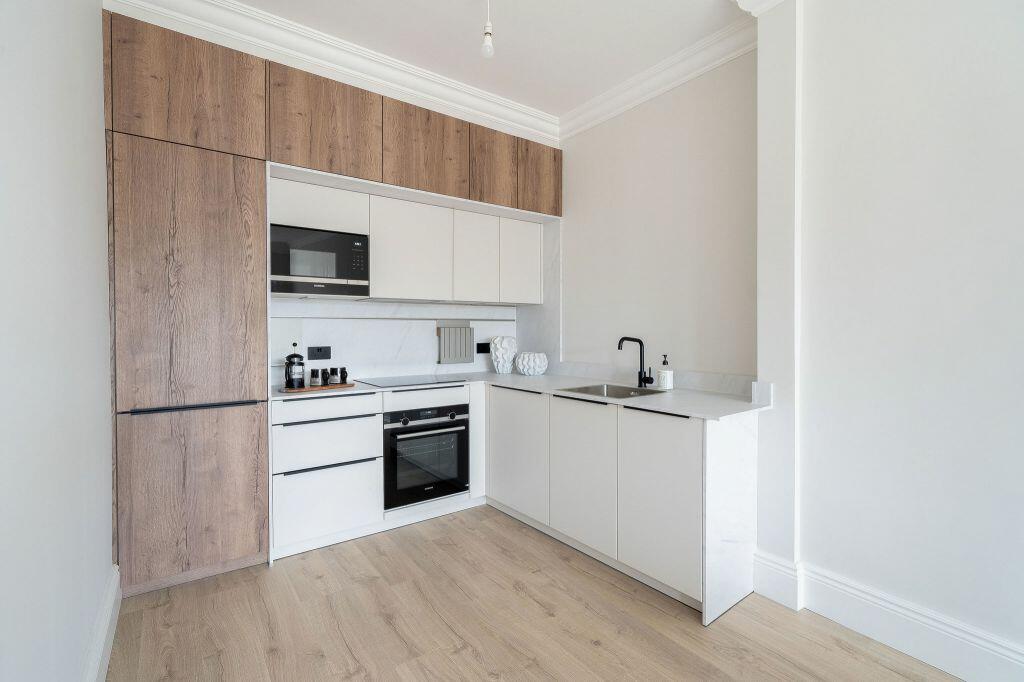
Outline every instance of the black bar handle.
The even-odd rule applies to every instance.
[[[394,393],[399,393],[423,391],[434,390],[439,390],[459,388],[465,387],[465,381],[456,385],[437,386],[420,388],[402,389],[398,389],[391,391]]]
[[[357,415],[318,419],[312,420],[292,422],[280,424],[279,426],[289,427],[294,426],[330,422],[373,417],[377,415],[375,413]]]
[[[491,384],[493,387],[498,388],[534,394],[539,395],[543,395],[543,392],[533,390],[515,387],[499,385],[497,384]]]
[[[377,457],[371,457],[362,459],[321,466],[313,467],[285,472],[280,475],[288,476],[316,471],[364,463],[371,462],[381,458]]]
[[[623,405],[622,407],[625,409],[640,411],[664,415],[674,417],[688,419],[692,418],[688,415],[678,414],[666,412],[662,411],[632,406]]]
[[[285,401],[290,402],[294,402],[314,400],[319,400],[337,398],[372,395],[376,392],[370,391],[363,391],[363,392],[314,396],[306,397],[288,398],[284,398]]]
[[[557,394],[553,394],[553,397],[567,400],[571,400],[588,403],[607,406],[609,403],[601,401],[582,398]]]
[[[235,401],[177,406],[170,406],[150,408],[138,408],[127,411],[128,415],[140,415],[170,412],[209,409],[256,405],[264,401],[254,400],[246,400],[244,401]]]

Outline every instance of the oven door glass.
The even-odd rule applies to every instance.
[[[385,460],[385,508],[389,509],[468,490],[468,422],[462,421],[450,426],[438,425],[396,430],[389,435],[388,451]]]

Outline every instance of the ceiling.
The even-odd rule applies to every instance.
[[[750,18],[731,0],[491,0],[495,56],[484,60],[479,53],[486,14],[486,0],[243,0],[246,4],[555,116],[562,115],[634,75],[736,21]]]

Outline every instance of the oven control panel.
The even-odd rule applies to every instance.
[[[468,416],[470,406],[466,404],[390,412],[383,415],[383,421],[384,425],[393,424],[409,425],[410,423],[448,419],[453,420]]]

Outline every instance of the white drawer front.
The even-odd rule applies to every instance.
[[[282,424],[350,416],[374,414],[382,411],[381,395],[377,393],[367,393],[328,397],[306,398],[276,401],[272,401],[272,424]]]
[[[273,448],[273,470],[274,474],[362,459],[383,456],[382,416],[378,414],[371,416],[272,426]]]
[[[389,392],[384,394],[384,411],[388,412],[392,411],[445,406],[469,403],[469,387],[465,385],[443,388],[399,390]]]
[[[379,458],[370,461],[344,465],[295,474],[280,474],[273,476],[273,518],[275,547],[281,547],[377,522],[384,520],[383,497],[383,460]]]

